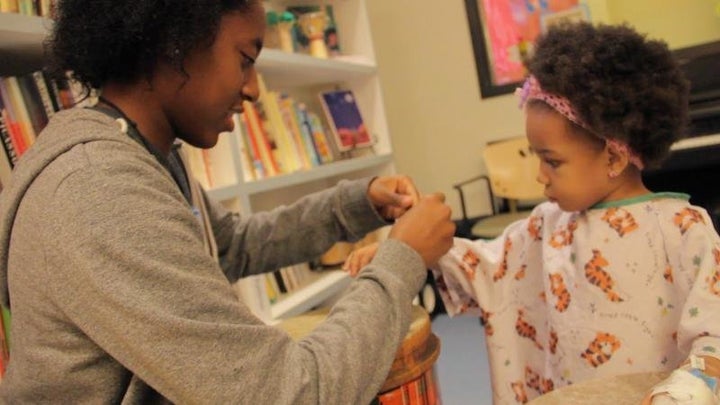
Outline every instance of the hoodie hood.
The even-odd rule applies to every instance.
[[[20,205],[29,187],[45,168],[60,156],[77,145],[100,140],[137,144],[120,130],[119,125],[110,117],[103,113],[90,109],[74,108],[56,113],[42,132],[35,143],[21,158],[12,173],[11,181],[5,186],[0,194],[0,303],[9,309],[8,271],[9,250],[14,221]]]

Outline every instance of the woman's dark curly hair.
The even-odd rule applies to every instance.
[[[649,40],[626,25],[594,25],[584,22],[562,24],[552,27],[538,39],[533,54],[527,63],[530,73],[535,76],[545,91],[566,97],[579,115],[595,133],[627,143],[640,156],[646,167],[657,167],[668,153],[671,145],[685,134],[688,117],[688,83],[666,44],[657,40]]]
[[[45,45],[48,52],[48,69],[52,74],[61,75],[67,71],[72,71],[72,78],[82,84],[86,91],[100,88],[109,81],[130,82],[151,75],[159,60],[165,59],[183,73],[183,60],[195,47],[210,46],[216,36],[221,17],[231,11],[248,11],[257,0],[142,0],[128,1],[106,0],[60,0],[57,7],[57,15],[53,30]]]

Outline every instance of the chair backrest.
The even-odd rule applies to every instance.
[[[539,169],[539,159],[530,149],[527,139],[523,136],[494,142],[488,143],[482,152],[493,194],[498,197],[514,200],[529,200],[542,199],[544,195],[544,187],[536,180]]]

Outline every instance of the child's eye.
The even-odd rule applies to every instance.
[[[560,164],[560,162],[556,160],[548,159],[544,159],[544,162],[549,166],[553,168],[557,168]]]

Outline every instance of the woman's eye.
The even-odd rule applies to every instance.
[[[248,69],[254,66],[255,62],[255,59],[244,53],[242,53],[242,59],[241,64],[243,69]]]
[[[556,160],[546,159],[545,158],[545,163],[549,166],[553,168],[555,168],[559,166],[560,162]]]

